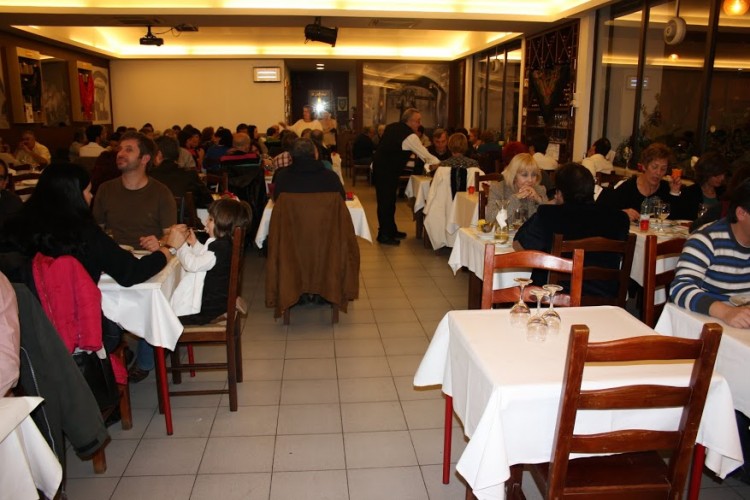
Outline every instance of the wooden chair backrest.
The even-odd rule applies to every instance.
[[[678,490],[662,498],[679,498],[686,481],[693,448],[712,376],[714,364],[723,329],[717,323],[705,324],[698,340],[656,335],[635,337],[600,343],[589,343],[589,329],[584,325],[572,325],[552,456],[549,466],[548,498],[563,498],[570,453],[634,453],[658,450],[670,450],[669,483]],[[659,385],[636,385],[586,390],[581,389],[585,363],[644,362],[658,363],[665,360],[694,360],[689,386],[678,387]],[[682,416],[677,430],[654,430],[630,429],[586,435],[574,434],[577,410],[638,410],[646,408],[667,408],[682,407]],[[606,487],[598,481],[591,481],[591,494],[599,493],[601,498],[607,498]],[[636,467],[627,470],[606,472],[617,474],[637,474]]]
[[[524,268],[531,268],[570,274],[570,294],[556,293],[554,302],[555,306],[580,306],[582,290],[584,250],[578,249],[574,250],[572,259],[554,256],[540,251],[532,250],[525,250],[496,255],[494,244],[489,244],[485,248],[481,309],[491,309],[493,305],[513,303],[518,300],[520,289],[516,286],[493,290],[493,277],[495,272],[505,269]],[[536,302],[531,297],[530,291],[531,287],[525,287],[524,301]]]
[[[596,174],[596,183],[603,187],[614,188],[617,183],[627,177],[618,174],[614,172],[610,173],[598,172]]]
[[[19,196],[32,194],[34,191],[36,186],[18,186],[17,184],[25,180],[36,179],[38,180],[41,176],[41,172],[25,171],[21,173],[17,172],[15,175],[9,174],[8,185],[9,190],[15,193]]]
[[[478,195],[478,219],[484,219],[486,215],[486,209],[489,197],[489,187],[490,187],[488,183],[483,183],[477,191]]]
[[[215,192],[220,193],[224,193],[228,191],[228,172],[223,172],[220,174],[215,174],[207,173],[205,177],[205,181],[207,186]]]
[[[498,182],[502,180],[502,175],[498,173],[489,173],[491,174],[479,175],[475,175],[474,182],[475,190],[478,191],[480,190],[480,186],[482,182],[496,181]]]
[[[620,254],[620,269],[615,269],[597,266],[584,266],[583,275],[583,280],[600,280],[618,282],[618,291],[616,297],[606,297],[587,295],[582,296],[581,302],[582,306],[601,305],[613,305],[625,308],[636,240],[636,234],[630,234],[625,241],[609,239],[601,237],[593,237],[576,240],[564,240],[562,234],[555,234],[551,251],[552,255],[567,257],[574,250],[579,248],[584,250],[588,256],[592,252],[602,252]],[[550,283],[557,284],[561,281],[561,276],[557,273],[550,273]]]
[[[675,275],[675,267],[658,274],[656,272],[657,259],[672,256],[676,257],[681,253],[687,238],[677,238],[658,243],[656,235],[648,235],[645,242],[644,261],[643,293],[642,316],[642,321],[653,328],[664,307],[664,303],[655,305],[655,294],[657,288],[665,287],[665,292],[668,298],[669,286]]]

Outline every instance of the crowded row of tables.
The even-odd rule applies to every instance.
[[[502,244],[495,242],[493,236],[476,229],[478,195],[457,191],[444,229],[449,236],[441,246],[452,247],[448,262],[455,275],[461,268],[469,272],[468,311],[450,311],[440,322],[414,378],[415,387],[440,386],[462,424],[469,441],[456,466],[456,470],[467,482],[478,500],[505,498],[504,483],[509,477],[511,465],[548,462],[552,449],[570,326],[585,323],[591,330],[590,342],[653,334],[698,338],[705,322],[721,323],[724,332],[697,440],[707,449],[705,465],[722,478],[742,464],[743,457],[734,416],[734,408],[750,416],[750,382],[747,377],[746,360],[750,358],[750,330],[730,327],[716,319],[667,304],[656,327],[652,329],[623,309],[611,306],[566,308],[556,309],[562,318],[561,332],[542,343],[528,342],[523,331],[510,327],[508,310],[471,310],[480,308],[486,245],[494,245],[496,254],[513,252],[512,240]],[[631,428],[676,428],[680,413],[667,410],[648,410],[616,415],[612,412],[590,412],[576,423],[576,432],[584,434]],[[665,371],[653,372],[634,366],[587,371],[582,388],[639,383],[687,384],[691,365],[678,363]],[[646,235],[656,235],[659,242],[688,236],[687,225],[668,220],[663,227],[641,231],[634,223],[629,231],[637,236],[630,279],[643,286]],[[411,198],[418,227],[431,195],[429,176],[411,176],[405,195]],[[493,275],[493,289],[516,286],[515,278],[531,276],[529,269],[506,269]],[[679,257],[671,256],[657,260],[657,273],[674,268]],[[664,290],[657,290],[656,303],[666,301]],[[697,498],[697,492],[691,491],[691,498]]]

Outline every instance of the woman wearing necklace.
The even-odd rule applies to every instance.
[[[679,178],[668,181],[663,180],[673,156],[669,147],[660,143],[652,143],[641,153],[641,163],[643,170],[639,175],[632,177],[613,190],[605,190],[598,198],[597,203],[606,206],[623,210],[628,216],[631,221],[638,221],[640,208],[644,198],[658,197],[663,201],[670,203],[674,209],[670,218],[678,218],[676,214],[684,213],[684,209],[680,194],[681,182]]]

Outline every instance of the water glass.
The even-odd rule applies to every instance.
[[[544,342],[546,339],[548,329],[548,325],[541,312],[541,302],[542,298],[548,296],[550,293],[542,289],[536,289],[531,292],[537,300],[537,306],[536,313],[528,319],[526,327],[527,341],[538,342]]]
[[[515,278],[515,281],[519,284],[520,292],[519,301],[513,305],[513,306],[510,310],[510,321],[512,327],[521,328],[525,327],[530,315],[530,310],[523,300],[524,288],[528,285],[532,283],[532,279],[522,278]]]
[[[554,297],[556,293],[562,290],[562,285],[544,284],[543,289],[549,293],[549,309],[541,316],[546,320],[548,329],[548,334],[553,335],[559,334],[561,324],[561,320],[560,316],[554,308]]]

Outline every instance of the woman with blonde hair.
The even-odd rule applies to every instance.
[[[541,171],[532,156],[526,152],[514,156],[510,163],[502,172],[503,179],[500,183],[491,182],[486,214],[486,220],[494,220],[499,210],[501,200],[505,200],[508,204],[508,213],[512,223],[514,216],[525,220],[536,212],[538,206],[548,201],[545,189],[540,185],[541,177]]]

